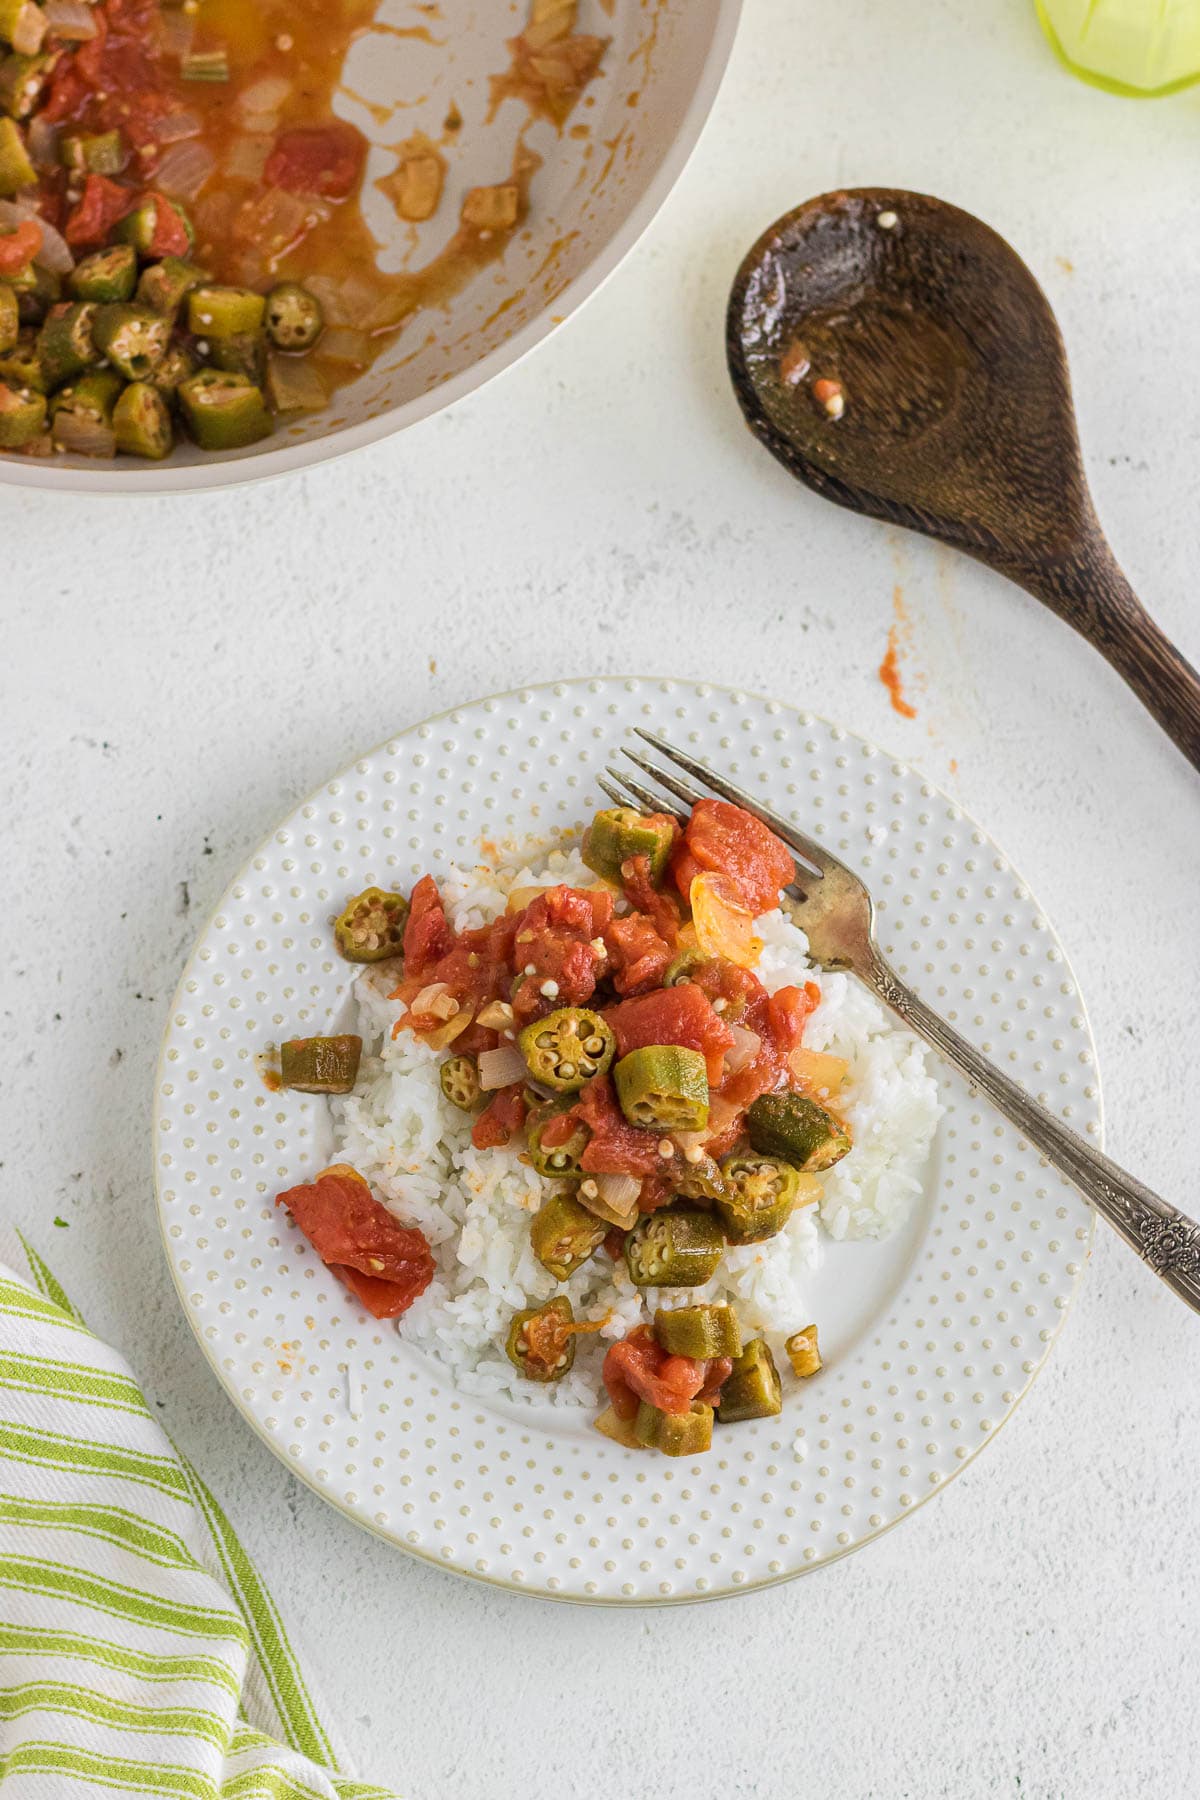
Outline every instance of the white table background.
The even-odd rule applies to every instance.
[[[988,218],[1028,257],[1057,308],[1071,352],[1088,463],[1102,517],[1135,585],[1188,655],[1200,662],[1197,586],[1200,93],[1139,105],[1072,83],[1051,58],[1024,0],[749,0],[732,68],[698,155],[649,236],[598,298],[517,371],[409,435],[288,482],[187,500],[84,502],[0,488],[4,833],[0,1202],[36,1238],[99,1330],[122,1344],[178,1441],[210,1480],[303,1638],[367,1773],[418,1800],[560,1800],[564,1793],[835,1799],[1181,1796],[1194,1790],[1200,1719],[1188,1664],[1200,1598],[1196,1489],[1200,1325],[1102,1229],[1089,1279],[1047,1372],[994,1448],[902,1529],[835,1569],[755,1597],[674,1611],[589,1612],[489,1591],[408,1559],[353,1527],[285,1472],[224,1399],[181,1314],[160,1251],[152,1197],[150,1117],[154,1063],[171,992],[189,943],[232,872],[281,813],[362,749],[428,712],[527,681],[607,672],[673,673],[743,685],[831,715],[922,767],[994,833],[1037,892],[1072,955],[1097,1033],[1113,1154],[1197,1210],[1200,797],[1196,779],[1103,663],[1050,615],[972,563],[838,512],[790,482],[743,431],[723,370],[723,299],[741,251],[779,211],[833,185],[884,182],[936,192]],[[914,723],[897,717],[877,676],[898,583],[912,616]]]

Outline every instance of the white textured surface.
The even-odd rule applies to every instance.
[[[1032,261],[1065,325],[1097,502],[1133,580],[1193,660],[1200,660],[1195,594],[1195,95],[1139,106],[1073,85],[1048,57],[1024,1],[752,0],[730,79],[697,159],[650,239],[599,298],[535,359],[453,413],[390,445],[290,484],[187,502],[73,504],[0,491],[5,826],[3,1160],[4,1204],[45,1243],[99,1328],[123,1342],[182,1445],[208,1475],[301,1629],[367,1768],[412,1795],[547,1800],[586,1780],[649,1795],[907,1797],[1185,1795],[1200,1752],[1200,1723],[1182,1671],[1200,1599],[1195,1491],[1200,1326],[1103,1232],[1080,1302],[1047,1372],[993,1451],[902,1531],[816,1579],[724,1606],[657,1615],[580,1613],[476,1589],[395,1555],[298,1488],[236,1417],[199,1357],[169,1284],[152,1221],[149,1114],[156,1040],[198,913],[287,806],[396,725],[519,679],[645,668],[739,682],[836,715],[947,783],[1025,871],[1072,954],[1097,1034],[1112,1153],[1196,1210],[1198,784],[1107,670],[1050,617],[980,569],[842,515],[794,487],[744,436],[722,376],[722,298],[738,254],[776,212],[834,183],[881,180],[931,189],[984,214]],[[898,579],[913,615],[920,719],[901,721],[875,678]]]

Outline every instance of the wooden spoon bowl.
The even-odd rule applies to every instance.
[[[1112,555],[1093,509],[1079,447],[1064,346],[1050,305],[1028,268],[1005,241],[975,217],[934,198],[898,190],[869,189],[823,195],[779,219],[750,250],[735,279],[727,315],[727,354],[735,392],[752,431],[797,478],[842,506],[937,537],[996,568],[1052,607],[1109,658],[1193,763],[1200,767],[1200,679],[1145,613]]]

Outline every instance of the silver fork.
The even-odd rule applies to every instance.
[[[764,823],[794,852],[796,879],[784,892],[796,923],[806,932],[812,958],[822,969],[849,971],[865,982],[910,1028],[941,1052],[1081,1194],[1183,1301],[1200,1313],[1200,1225],[1129,1175],[1043,1107],[989,1061],[901,981],[883,957],[875,937],[873,901],[862,880],[827,849],[717,773],[652,732],[638,729],[636,734],[672,766],[665,769],[624,745],[621,751],[645,776],[689,810],[706,790],[740,806]],[[659,792],[622,770],[610,766],[598,784],[615,803],[656,811],[670,810]]]

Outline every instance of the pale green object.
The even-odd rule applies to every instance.
[[[1200,80],[1200,0],[1035,0],[1036,9],[1050,42],[1070,71],[1113,92],[1141,98],[1170,94]]]

